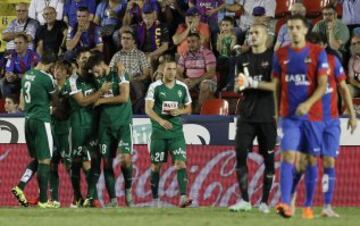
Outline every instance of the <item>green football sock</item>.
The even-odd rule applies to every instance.
[[[125,190],[127,190],[131,188],[132,184],[132,171],[133,169],[131,164],[129,167],[123,166],[121,166],[121,169],[124,179],[125,186]]]
[[[106,187],[107,188],[110,199],[116,198],[115,189],[115,183],[114,172],[111,165],[111,167],[104,168],[104,175],[105,179]]]
[[[151,171],[151,187],[153,199],[157,199],[158,197],[158,191],[160,176],[160,172]]]
[[[40,192],[40,202],[42,202],[43,203],[48,201],[47,195],[48,187],[50,172],[50,168],[49,164],[45,164],[39,163],[38,168],[38,177]]]
[[[71,177],[71,181],[73,189],[74,194],[74,198],[76,201],[82,198],[80,187],[80,175],[81,163],[79,162],[73,162],[72,164],[70,173]]]
[[[179,186],[180,194],[181,195],[186,195],[186,191],[187,183],[188,180],[187,179],[186,169],[184,168],[180,169],[178,169],[177,172],[177,178]]]
[[[50,186],[51,196],[51,200],[56,201],[58,201],[59,200],[58,195],[59,180],[58,169],[58,164],[54,164],[50,169]]]

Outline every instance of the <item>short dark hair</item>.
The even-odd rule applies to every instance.
[[[11,93],[13,94],[8,94],[4,97],[10,99],[15,103],[13,104],[19,104],[19,94],[15,93]]]
[[[321,11],[326,9],[330,9],[336,12],[336,7],[335,6],[331,4],[329,4],[325,5],[325,6],[321,8]]]
[[[50,51],[45,51],[42,55],[40,61],[42,64],[47,65],[51,64],[56,62],[58,58],[56,54],[54,53],[56,52]]]
[[[26,34],[20,33],[18,34],[16,34],[14,38],[15,39],[16,38],[20,38],[24,39],[25,42],[28,43],[28,38]]]
[[[87,72],[88,71],[92,70],[94,66],[101,64],[103,61],[104,63],[104,58],[102,53],[97,53],[99,54],[92,54],[87,61],[84,66],[84,68]]]
[[[127,29],[123,30],[120,34],[120,36],[121,38],[123,34],[130,34],[132,37],[134,41],[135,39],[135,35],[133,31],[129,29]]]
[[[191,32],[188,34],[188,38],[193,37],[198,37],[196,38],[200,39],[200,37],[199,33],[195,32]]]
[[[304,16],[296,14],[297,15],[290,15],[287,21],[294,20],[301,20],[306,28],[307,26],[308,28],[308,24],[306,18]]]
[[[230,16],[224,16],[224,19],[223,17],[222,22],[225,21],[231,23],[233,26],[234,24],[234,18]]]
[[[77,12],[88,12],[89,14],[89,11],[87,7],[81,6],[83,7],[79,7],[77,10]]]
[[[82,53],[89,52],[90,52],[90,49],[86,47],[81,47],[77,49],[76,52],[76,59],[78,59]]]
[[[325,34],[317,32],[310,32],[307,36],[307,40],[312,43],[319,44],[323,43],[326,44],[328,40],[327,41],[327,36]]]

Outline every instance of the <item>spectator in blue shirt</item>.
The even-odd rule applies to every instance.
[[[20,84],[22,76],[24,73],[33,67],[36,66],[39,61],[39,56],[35,51],[28,49],[29,43],[26,34],[17,34],[14,40],[15,46],[15,51],[9,55],[6,65],[5,72],[5,77],[1,80],[0,85],[1,91],[4,96],[15,94],[20,92]]]
[[[88,9],[89,15],[89,19],[92,20],[95,14],[96,8],[96,1],[94,0],[67,0],[64,6],[64,21],[67,22],[70,27],[74,27],[77,22],[77,12],[79,8],[84,7]]]

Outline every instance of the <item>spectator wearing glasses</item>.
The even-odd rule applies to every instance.
[[[45,24],[46,20],[43,16],[44,12],[44,9],[48,7],[53,7],[55,10],[57,14],[56,15],[56,19],[58,20],[62,20],[63,18],[64,1],[62,0],[32,0],[29,7],[29,17],[30,17],[40,22],[41,25]]]
[[[150,81],[151,67],[146,57],[145,53],[136,48],[135,34],[131,30],[127,29],[123,29],[120,33],[120,37],[122,49],[116,53],[112,58],[109,65],[112,69],[119,63],[123,64],[129,76],[130,86],[130,94],[131,100],[133,104],[133,113],[144,113],[144,97]]]
[[[344,53],[346,52],[345,47],[346,43],[349,41],[350,37],[349,29],[347,27],[342,21],[337,19],[336,10],[332,5],[327,5],[329,6],[325,6],[322,10],[323,19],[314,25],[313,30],[313,32],[316,32],[321,33],[327,36],[328,44],[331,49],[335,50],[339,53]]]
[[[32,50],[34,48],[33,41],[35,37],[36,31],[39,25],[39,23],[35,20],[31,18],[29,18],[28,13],[28,5],[25,3],[20,3],[15,6],[16,13],[16,17],[3,32],[2,35],[2,39],[7,42],[6,47],[6,51],[11,51],[15,49],[15,45],[14,40],[15,36],[19,34],[25,34],[27,37],[28,42],[30,43],[28,47]]]

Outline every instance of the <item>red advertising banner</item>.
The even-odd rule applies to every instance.
[[[226,207],[236,202],[239,197],[239,191],[235,173],[235,153],[233,147],[229,146],[188,145],[187,150],[188,163],[187,163],[189,180],[188,193],[194,201],[194,206],[219,206]],[[337,161],[337,172],[336,191],[334,197],[334,206],[360,206],[360,167],[359,163],[360,155],[360,147],[347,146],[341,148],[341,154]],[[0,153],[0,206],[14,206],[18,204],[9,190],[16,185],[29,161],[26,144],[1,144]],[[150,160],[146,145],[136,145],[133,160],[134,164],[133,195],[134,203],[138,206],[146,206],[151,204],[150,173]],[[175,169],[171,166],[170,162],[162,169],[159,194],[163,205],[174,206],[178,204],[179,195]],[[256,151],[249,155],[248,165],[250,170],[249,193],[254,206],[260,201],[262,190],[262,176],[264,168],[262,157]],[[61,165],[60,167],[60,200],[63,206],[67,207],[73,199],[69,176]],[[116,182],[116,193],[119,198],[119,202],[124,206],[124,183],[119,164],[115,161],[114,166],[117,177]],[[278,174],[279,162],[279,153],[277,153],[276,164],[276,178],[272,188],[269,204],[273,205],[278,202],[279,194],[279,178]],[[97,186],[100,201],[103,203],[108,201],[103,175],[102,173]],[[37,198],[38,189],[35,176],[25,189],[27,197]],[[320,168],[318,188],[315,198],[315,205],[322,205],[321,180],[322,171]],[[298,204],[301,205],[304,199],[304,193],[303,182],[299,187]],[[85,180],[82,176],[83,195],[85,195]]]

